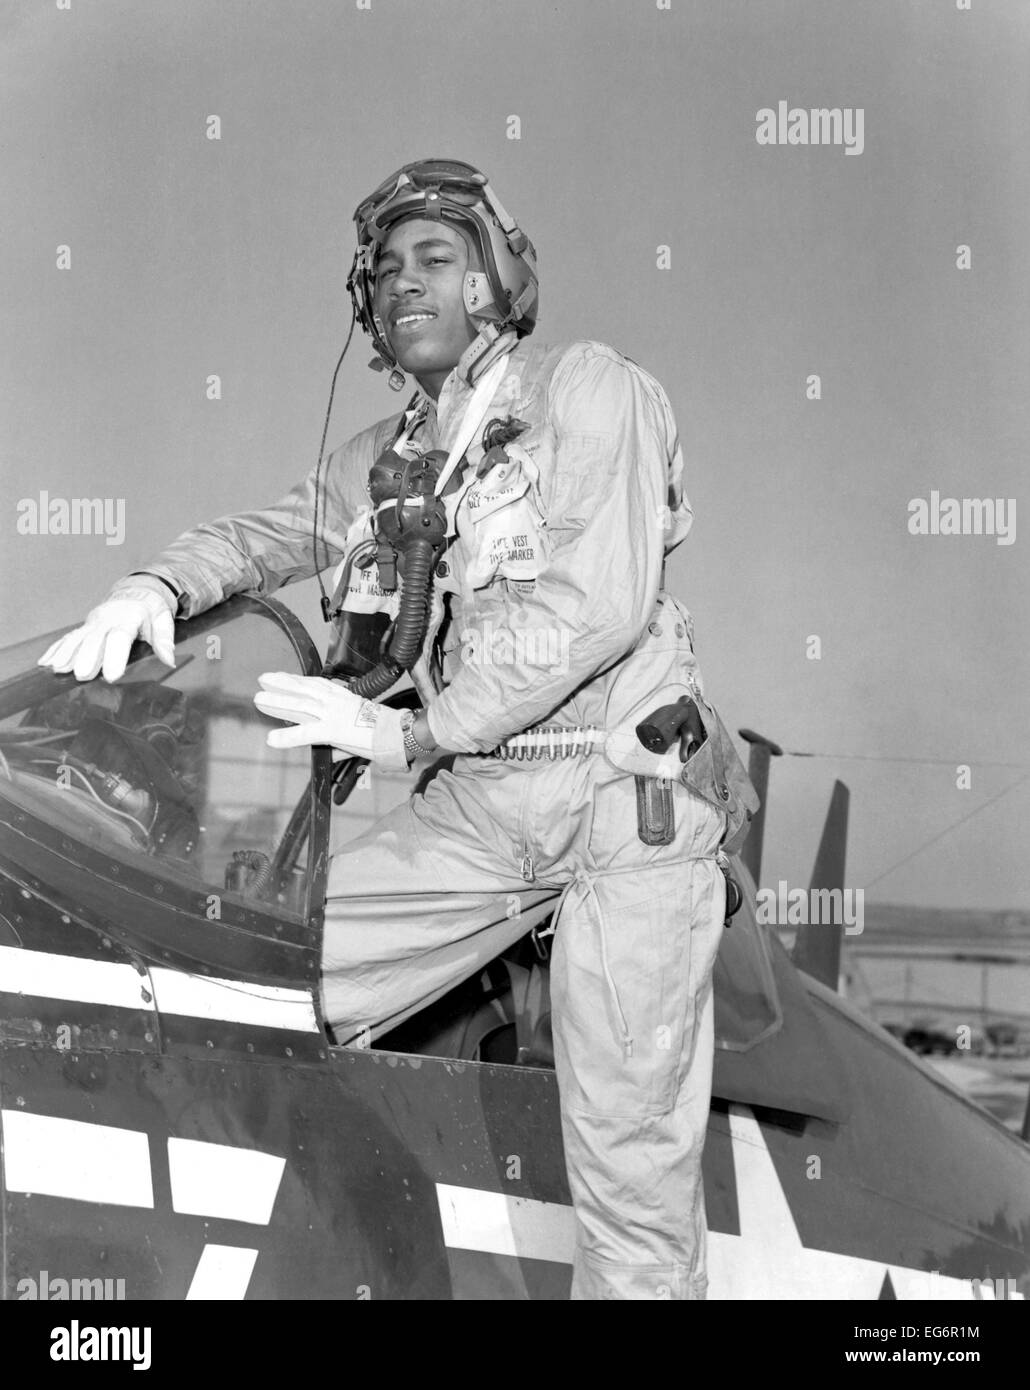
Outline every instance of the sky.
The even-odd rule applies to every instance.
[[[538,337],[553,343],[588,337],[612,343],[663,382],[679,420],[696,526],[669,563],[668,587],[692,609],[705,686],[731,728],[753,727],[794,753],[773,762],[762,881],[806,884],[835,777],[852,789],[847,883],[873,901],[1030,909],[1027,563],[1030,328],[1029,7],[1014,0],[762,0],[518,0],[167,0],[15,0],[0,11],[2,171],[0,386],[0,643],[12,643],[81,618],[112,584],[193,523],[271,502],[314,465],[332,370],[346,330],[354,206],[391,171],[415,157],[459,157],[480,167],[535,242],[542,276]],[[124,502],[125,537],[19,535],[18,503],[41,493]],[[759,112],[779,105],[863,112],[863,146],[758,143]],[[342,372],[329,436],[333,446],[399,405],[357,336]],[[1005,500],[1015,536],[910,534],[910,503],[932,496]],[[324,642],[312,582],[281,593]],[[211,373],[222,377],[222,400],[205,397]],[[221,139],[205,138],[211,114],[221,118]],[[70,247],[71,267],[57,269],[57,247]]]

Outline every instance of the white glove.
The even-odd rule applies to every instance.
[[[162,662],[174,669],[174,614],[177,604],[174,595],[161,581],[144,576],[134,576],[116,584],[107,599],[89,613],[84,624],[56,640],[36,663],[60,673],[72,670],[79,681],[92,680],[103,667],[104,680],[115,682],[124,674],[133,641],[139,637],[148,642]]]
[[[294,723],[298,727],[271,731],[266,738],[270,747],[283,749],[311,745],[329,744],[346,756],[360,756],[387,770],[407,770],[409,764],[405,749],[401,719],[406,712],[367,700],[353,693],[341,683],[320,677],[305,677],[282,672],[259,675],[262,692],[254,696],[254,703],[264,714]]]

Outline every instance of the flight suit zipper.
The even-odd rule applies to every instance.
[[[519,818],[519,841],[521,849],[520,868],[520,877],[527,882],[532,882],[534,878],[534,869],[533,858],[528,845],[528,837],[527,824],[530,794],[533,786],[533,778],[527,776],[524,780],[522,791],[522,799]]]

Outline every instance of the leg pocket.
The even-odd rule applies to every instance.
[[[721,875],[715,862],[706,860],[667,866],[647,865],[640,873],[600,874],[593,879],[594,893],[582,885],[572,890],[558,927],[552,969],[552,1001],[557,1073],[564,1107],[586,1113],[634,1118],[666,1114],[675,1106],[693,1056],[701,995],[712,967],[722,923]],[[624,1033],[631,1039],[630,1051],[624,1045]]]

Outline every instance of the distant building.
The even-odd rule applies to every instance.
[[[841,962],[845,993],[879,1023],[897,1030],[924,1028],[953,1033],[960,1027],[969,1027],[988,1051],[1030,1049],[1030,912],[926,908],[889,904],[866,904],[864,933],[844,938]]]

